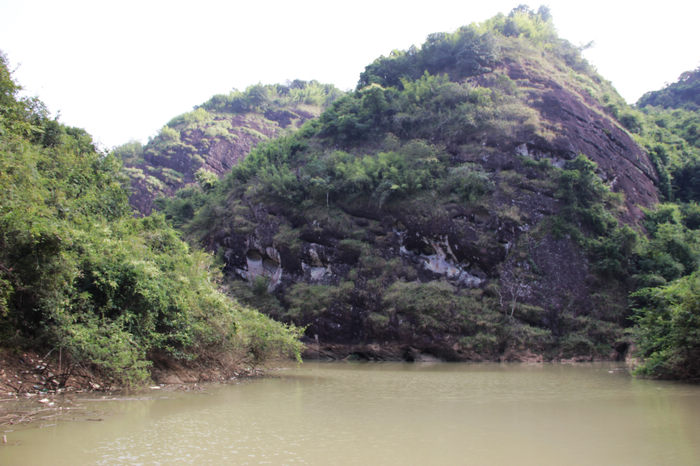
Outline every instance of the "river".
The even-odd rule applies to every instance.
[[[271,372],[273,376],[229,385],[212,385],[190,392],[156,390],[137,396],[119,398],[95,396],[80,400],[71,414],[25,426],[4,428],[8,443],[0,446],[0,465],[162,464],[203,464],[434,465],[700,465],[700,386],[634,379],[618,364],[545,365],[418,363],[308,363]]]

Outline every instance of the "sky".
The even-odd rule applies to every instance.
[[[258,83],[273,84],[295,79],[316,80],[347,90],[354,88],[364,67],[381,55],[423,43],[428,33],[451,32],[462,26],[505,13],[524,1],[368,0],[225,1],[95,0],[0,0],[0,49],[8,58],[15,79],[29,96],[38,96],[62,123],[85,128],[105,150],[134,139],[146,143],[165,123],[215,95]],[[648,1],[644,0],[551,0],[527,3],[535,10],[542,4],[549,6],[559,35],[576,45],[595,44],[583,54],[629,103],[633,103],[645,92],[675,81],[682,72],[700,67],[700,2],[691,0]]]

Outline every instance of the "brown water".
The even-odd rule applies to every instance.
[[[83,401],[87,417],[101,421],[72,420],[46,421],[6,433],[9,444],[0,445],[0,465],[161,464],[283,464],[432,465],[436,464],[523,465],[700,465],[700,386],[637,380],[610,364],[584,365],[413,364],[307,363],[300,367],[277,371],[277,377],[249,381],[238,385],[210,386],[200,392],[147,393],[145,397],[108,401]]]

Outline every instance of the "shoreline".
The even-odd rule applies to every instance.
[[[196,364],[159,358],[154,361],[150,382],[142,386],[126,387],[115,385],[107,378],[81,365],[73,365],[70,370],[61,372],[64,362],[49,354],[42,356],[35,351],[24,351],[19,353],[6,349],[0,349],[0,445],[6,442],[5,434],[13,430],[15,426],[72,416],[81,411],[81,397],[96,394],[106,401],[158,392],[195,391],[205,390],[207,385],[218,384],[230,384],[265,376],[267,372],[265,367],[253,367],[249,366],[227,367],[219,361],[212,360]],[[79,415],[79,419],[87,421],[101,421],[100,416]]]
[[[445,352],[443,348],[435,348],[435,351],[420,349],[405,343],[387,342],[382,344],[376,343],[326,343],[306,342],[302,355],[302,360],[317,361],[369,361],[424,362],[463,362],[467,363],[492,362],[533,363],[558,362],[562,363],[609,362],[619,361],[634,364],[634,359],[630,357],[631,352],[627,347],[623,353],[612,349],[607,356],[595,355],[579,355],[570,357],[554,356],[534,352],[527,348],[511,349],[497,356],[485,355],[474,352],[458,353],[454,351]],[[445,356],[437,356],[446,353]]]
[[[150,373],[151,379],[147,384],[131,387],[118,385],[112,380],[82,364],[67,365],[65,360],[49,353],[42,356],[39,352],[31,350],[19,352],[2,348],[0,352],[0,417],[3,410],[3,403],[19,400],[36,400],[47,407],[52,407],[52,400],[57,397],[72,394],[94,393],[113,394],[128,394],[158,390],[187,390],[200,384],[215,383],[227,383],[264,376],[266,367],[274,365],[274,360],[266,366],[253,366],[240,361],[211,358],[201,361],[180,361],[161,356],[154,357]]]
[[[226,383],[240,379],[263,376],[269,368],[283,360],[272,360],[263,365],[255,366],[240,358],[235,358],[229,355],[214,355],[193,361],[178,360],[161,354],[155,354],[151,356],[150,382],[142,386],[128,387],[118,385],[109,378],[81,364],[68,364],[59,356],[50,352],[43,356],[39,352],[30,350],[19,352],[0,347],[0,403],[4,398],[30,395],[96,392],[130,392],[174,386],[188,386],[205,383]],[[567,358],[535,353],[528,349],[512,349],[496,357],[469,352],[454,358],[454,353],[447,357],[436,355],[441,353],[418,349],[405,343],[389,342],[381,343],[359,343],[355,344],[304,342],[302,361],[383,361],[406,362],[496,362],[533,363],[556,362],[562,363],[620,361],[633,366],[636,360],[630,356],[631,351],[623,353],[612,350],[608,356],[581,355]]]
[[[207,385],[234,384],[249,379],[270,376],[273,370],[290,362],[279,360],[273,361],[262,367],[230,366],[222,367],[221,360],[200,361],[196,364],[165,358],[155,358],[151,373],[151,383],[142,386],[127,388],[114,385],[97,374],[81,366],[73,368],[64,380],[58,380],[66,375],[58,371],[60,361],[50,355],[41,356],[35,351],[15,352],[0,348],[0,429],[0,445],[3,441],[2,434],[11,431],[14,426],[74,415],[80,410],[80,397],[91,393],[100,395],[105,401],[114,400],[130,395],[143,395],[156,392],[195,391],[206,390]],[[512,363],[535,364],[553,363],[568,364],[618,361],[626,364],[628,369],[634,365],[633,359],[579,357],[575,358],[548,358],[526,351],[508,354],[508,358],[475,358],[458,361],[448,361],[400,344],[325,344],[307,343],[303,352],[303,362],[343,361],[440,363],[444,362],[481,363]],[[79,418],[86,421],[101,421],[102,419],[85,415]]]

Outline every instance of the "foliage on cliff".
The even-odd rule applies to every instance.
[[[122,159],[132,186],[131,203],[142,215],[150,213],[155,199],[160,196],[170,196],[178,189],[195,182],[198,176],[222,175],[241,159],[259,142],[284,132],[296,129],[305,121],[316,116],[342,94],[338,89],[331,85],[296,80],[286,85],[252,85],[245,90],[216,95],[192,111],[175,117],[166,125],[145,146],[133,141],[115,148],[113,152],[116,157]]]
[[[211,258],[201,251],[191,250],[161,216],[132,219],[119,160],[96,150],[89,135],[82,130],[65,126],[51,118],[38,100],[18,98],[19,86],[12,80],[4,56],[0,55],[0,334],[3,347],[46,349],[58,349],[72,364],[91,364],[120,384],[141,383],[147,376],[152,354],[190,360],[204,354],[214,355],[226,352],[238,354],[241,360],[256,362],[277,353],[298,352],[297,331],[248,310],[217,291],[217,274],[212,271]]]
[[[696,71],[683,73],[677,82],[668,86],[662,90],[647,93],[637,103],[635,107],[624,106],[612,102],[606,103],[606,110],[624,126],[646,150],[658,176],[658,188],[661,196],[665,201],[686,203],[700,201],[700,179],[698,175],[700,167],[700,109],[697,104],[700,81],[700,72]]]
[[[234,294],[279,320],[307,325],[307,337],[318,336],[321,342],[357,343],[392,342],[449,359],[516,359],[534,353],[549,358],[595,358],[625,352],[630,311],[626,304],[627,292],[659,278],[670,281],[694,267],[697,249],[694,231],[682,226],[659,227],[649,240],[637,233],[643,210],[657,203],[656,169],[623,127],[619,114],[632,111],[609,84],[582,59],[579,49],[557,37],[546,7],[536,12],[521,6],[510,13],[448,33],[431,35],[424,45],[378,58],[363,71],[357,90],[336,100],[318,119],[306,122],[297,132],[260,144],[220,181],[204,178],[163,204],[164,213],[194,241],[218,253]],[[678,242],[688,241],[689,250],[674,249]],[[655,272],[662,262],[667,267],[662,275]]]

